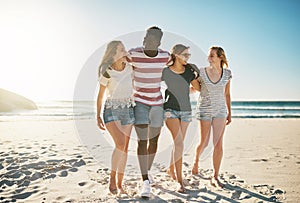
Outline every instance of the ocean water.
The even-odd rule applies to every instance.
[[[0,112],[0,121],[28,120],[61,120],[82,119],[94,119],[96,110],[95,105],[96,107],[95,101],[48,101],[46,102],[41,102],[37,103],[38,107],[38,110],[22,111],[18,111],[6,113],[4,112]],[[300,118],[300,101],[232,101],[232,117],[235,118]],[[192,107],[194,114],[196,109],[196,101],[192,101]]]
[[[232,111],[233,117],[244,118],[300,118],[300,101],[242,101],[233,101],[232,104]]]

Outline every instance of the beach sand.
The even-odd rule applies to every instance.
[[[97,129],[94,120],[73,120],[47,121],[0,121],[0,202],[141,202],[148,201],[139,197],[139,188],[142,184],[136,155],[136,137],[133,133],[129,148],[129,154],[124,183],[129,196],[113,196],[108,193],[109,171],[109,165],[112,147],[112,140],[106,132]],[[165,172],[172,146],[172,141],[169,133],[164,126],[159,142],[159,148],[152,170],[156,183],[152,188],[151,202],[270,202],[274,201],[291,202],[299,202],[300,194],[300,143],[298,138],[300,134],[300,119],[233,119],[232,124],[226,129],[224,141],[224,153],[220,177],[225,186],[223,189],[212,187],[207,179],[212,171],[211,155],[212,149],[211,144],[200,159],[201,176],[191,176],[191,169],[196,145],[199,141],[199,128],[196,120],[190,125],[186,139],[183,163],[183,169],[188,191],[185,195],[175,192],[177,185]]]

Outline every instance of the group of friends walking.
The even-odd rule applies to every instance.
[[[109,189],[112,194],[127,194],[122,184],[126,165],[128,148],[131,133],[134,126],[138,140],[137,155],[143,183],[140,193],[141,197],[150,197],[151,191],[151,185],[155,183],[155,179],[150,172],[157,150],[160,133],[164,122],[170,133],[174,142],[169,166],[166,172],[179,183],[177,192],[186,193],[182,171],[182,157],[184,149],[184,141],[188,127],[192,120],[192,110],[189,96],[191,91],[200,91],[197,107],[196,119],[200,120],[200,141],[196,148],[196,153],[192,170],[192,174],[198,174],[199,166],[199,158],[209,141],[211,129],[213,130],[213,142],[214,146],[213,157],[214,174],[211,178],[211,185],[218,187],[224,187],[218,178],[223,152],[223,136],[225,128],[231,121],[231,109],[230,86],[231,72],[228,68],[228,64],[224,50],[220,47],[214,46],[209,49],[208,58],[209,66],[199,68],[194,64],[188,63],[191,54],[188,46],[181,44],[174,45],[170,53],[160,48],[163,32],[159,27],[154,26],[147,29],[143,42],[143,46],[126,51],[124,44],[120,41],[112,41],[108,43],[99,68],[98,76],[100,86],[97,101],[97,124],[101,130],[108,130],[115,144],[111,159],[111,167]],[[167,87],[165,91],[161,91],[162,84]]]

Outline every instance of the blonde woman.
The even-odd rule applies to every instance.
[[[214,186],[223,187],[223,185],[218,178],[223,152],[223,136],[226,125],[230,124],[231,120],[231,106],[230,85],[230,81],[232,77],[231,72],[228,68],[228,62],[224,50],[220,47],[214,46],[210,48],[208,57],[209,67],[200,68],[200,75],[199,79],[201,88],[198,104],[198,108],[197,119],[200,120],[201,138],[200,142],[196,149],[196,156],[192,171],[193,175],[198,173],[198,163],[200,155],[208,144],[211,128],[213,129],[213,142],[214,146],[213,157],[213,163],[214,173],[210,183]]]
[[[100,86],[97,101],[97,121],[98,127],[102,130],[107,129],[113,140],[115,145],[111,159],[111,168],[109,189],[112,194],[122,193],[126,193],[122,186],[122,182],[127,159],[128,146],[131,132],[134,121],[134,116],[133,107],[135,104],[132,98],[133,91],[132,84],[132,67],[127,62],[127,53],[124,46],[121,41],[112,41],[107,46],[106,50],[99,68],[99,80]],[[106,100],[103,106],[103,99],[106,91]],[[104,107],[103,114],[103,118],[102,120],[100,112]],[[117,180],[115,179],[117,174]]]
[[[192,121],[192,113],[189,94],[190,92],[190,84],[192,84],[195,89],[198,90],[200,89],[199,82],[197,81],[198,73],[192,64],[188,64],[188,59],[190,58],[189,47],[181,44],[176,44],[172,49],[171,55],[171,59],[168,64],[168,67],[163,70],[162,75],[162,81],[164,81],[167,87],[165,94],[164,111],[165,123],[171,134],[174,142],[174,146],[172,151],[170,165],[168,172],[172,177],[178,181],[179,185],[178,192],[184,193],[186,190],[183,183],[182,172],[182,157],[184,145],[184,140],[189,123]]]

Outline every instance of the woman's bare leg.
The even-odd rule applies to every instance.
[[[129,139],[130,138],[129,136],[133,125],[129,125],[123,126],[118,122],[110,122],[106,124],[107,128],[114,141],[115,145],[115,149],[113,151],[111,161],[111,165],[110,184],[109,188],[111,192],[111,193],[115,194],[117,193],[116,174],[117,172],[118,174],[118,186],[122,184],[123,176],[126,164]]]
[[[213,139],[214,147],[213,158],[214,176],[213,174],[215,185],[217,184],[218,186],[223,187],[218,178],[221,162],[223,155],[223,138],[225,127],[226,118],[215,118],[212,123],[213,129]]]
[[[171,118],[166,120],[166,124],[172,135],[174,143],[174,153],[173,155],[177,179],[177,180],[180,185],[179,192],[183,192],[185,191],[183,183],[182,174],[182,156],[184,145],[183,140],[183,136],[181,130],[180,120],[179,119],[175,119]]]
[[[203,151],[207,146],[209,141],[211,129],[211,126],[212,122],[210,121],[204,120],[200,120],[200,142],[196,149],[196,153],[194,162],[192,170],[192,174],[198,174],[198,166],[199,158],[201,155]]]
[[[171,153],[170,165],[168,170],[167,171],[168,174],[175,180],[177,179],[175,173],[174,158],[173,153],[174,155],[174,146]],[[190,122],[180,122],[181,130],[183,136],[183,140],[185,139],[186,133],[189,123]]]

